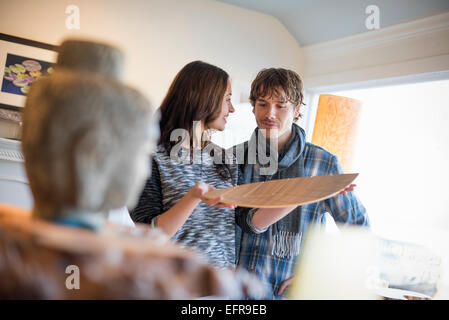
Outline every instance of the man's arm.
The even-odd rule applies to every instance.
[[[296,208],[297,206],[281,208],[262,208],[257,210],[254,214],[252,218],[252,223],[257,230],[265,229],[271,225],[275,223],[284,217]]]
[[[256,211],[253,216],[252,221],[253,224],[256,229],[264,229],[271,225],[275,223],[287,215],[297,207],[296,205],[292,207],[278,208],[263,208]],[[348,192],[352,191],[355,186],[356,185],[352,184],[350,186],[341,191],[339,195],[344,195]]]

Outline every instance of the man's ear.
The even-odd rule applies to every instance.
[[[253,106],[252,111],[253,114],[255,114],[255,106]]]
[[[297,108],[296,106],[294,113],[294,118],[296,122],[299,118],[300,116],[300,106],[298,106]]]

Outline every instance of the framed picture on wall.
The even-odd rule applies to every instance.
[[[42,76],[53,72],[53,65],[56,61],[57,55],[56,46],[50,44],[22,38],[0,33],[0,73],[2,76],[0,82],[0,138],[19,139],[20,141],[21,117],[22,108],[24,107],[27,94],[33,82]]]

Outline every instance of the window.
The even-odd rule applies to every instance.
[[[378,234],[389,238],[422,243],[438,234],[443,234],[449,232],[449,209],[448,205],[449,187],[449,80],[438,81],[347,91],[332,92],[334,94],[358,99],[364,102],[360,123],[354,162],[355,171],[360,173],[357,182],[357,192],[369,212],[373,231]]]

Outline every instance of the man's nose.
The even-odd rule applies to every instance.
[[[270,119],[274,119],[276,116],[275,110],[274,106],[268,106],[266,110],[266,117]]]
[[[229,112],[232,113],[235,111],[235,107],[234,109],[232,102],[230,105]]]

